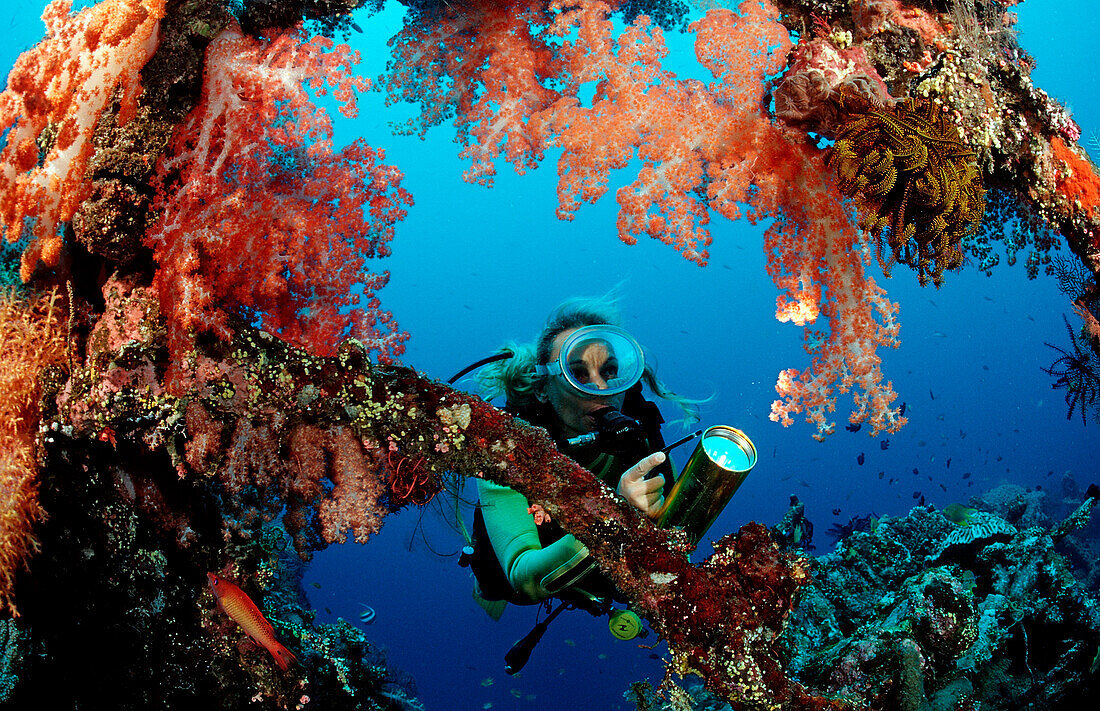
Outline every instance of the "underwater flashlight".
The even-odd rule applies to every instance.
[[[683,469],[657,518],[659,527],[684,529],[693,544],[697,544],[716,519],[757,462],[757,452],[750,438],[741,430],[725,425],[716,425],[705,430],[700,441]]]

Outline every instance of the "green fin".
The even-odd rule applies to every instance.
[[[472,592],[472,596],[479,606],[495,621],[499,620],[508,604],[505,600],[493,601],[486,600],[479,595],[475,588]]]

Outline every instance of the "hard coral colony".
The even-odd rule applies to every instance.
[[[8,401],[41,395],[41,411],[8,437],[20,462],[4,469],[0,539],[0,594],[24,616],[5,625],[7,649],[32,669],[2,691],[11,702],[74,706],[107,683],[119,709],[205,696],[241,707],[257,694],[275,705],[335,706],[366,696],[382,708],[401,707],[378,669],[364,661],[368,643],[347,625],[317,625],[293,597],[294,570],[273,540],[305,557],[334,542],[369,539],[388,512],[432,499],[446,471],[512,486],[585,544],[608,575],[669,646],[669,676],[699,674],[710,689],[739,708],[856,708],[902,693],[919,708],[921,687],[986,633],[986,650],[1009,644],[988,628],[1011,591],[989,563],[983,571],[1002,596],[977,608],[949,569],[882,578],[905,594],[897,613],[873,630],[907,620],[904,636],[891,629],[828,650],[833,676],[782,635],[811,573],[805,559],[782,549],[759,523],[721,540],[708,560],[692,565],[682,536],[652,526],[554,448],[545,433],[392,362],[405,338],[376,297],[387,277],[367,272],[367,259],[381,257],[411,201],[398,171],[364,141],[335,150],[330,119],[314,102],[328,91],[348,113],[368,83],[352,71],[359,57],[345,45],[303,34],[303,18],[333,33],[348,25],[352,2],[333,0],[240,3],[107,0],[74,14],[66,0],[54,0],[43,15],[49,36],[19,58],[0,97],[0,221],[6,241],[20,244],[24,288],[62,287],[69,324],[61,347],[56,297],[11,300],[5,323],[31,323],[42,341],[4,346],[5,370],[37,376],[5,391]],[[654,236],[701,265],[707,262],[711,215],[772,221],[763,235],[769,273],[779,289],[776,318],[803,326],[811,365],[781,370],[771,417],[787,426],[800,413],[827,437],[838,392],[853,392],[851,423],[893,433],[906,422],[876,349],[898,343],[897,307],[866,272],[873,240],[886,263],[898,259],[938,285],[966,251],[986,259],[995,228],[977,229],[987,189],[999,205],[1059,233],[1092,274],[1100,270],[1097,173],[1075,142],[1081,133],[1063,109],[1030,83],[1028,57],[1002,29],[1011,19],[1000,3],[953,2],[950,17],[902,0],[835,2],[745,0],[735,10],[713,8],[686,26],[707,81],[678,76],[664,66],[666,36],[684,15],[679,3],[518,0],[458,3],[411,0],[383,82],[391,101],[417,101],[416,133],[453,116],[471,180],[490,185],[501,156],[522,173],[558,150],[560,218],[605,195],[612,171],[639,166],[617,196],[621,239]],[[283,675],[211,613],[201,580],[209,569],[249,582],[273,628],[309,668],[308,676]],[[918,519],[928,536],[852,533],[845,549],[881,563],[902,548],[926,546],[950,523]],[[129,658],[87,659],[86,650],[104,638],[128,642]],[[1016,568],[1054,564],[1040,535]],[[867,233],[851,221],[842,190],[856,197]],[[1060,600],[1087,631],[1097,628],[1085,609]],[[37,538],[54,551],[20,568]],[[809,130],[837,141],[828,155],[806,138]],[[1043,264],[1045,239],[1030,233],[1014,239],[1032,243]],[[31,628],[47,653],[30,654],[24,639]],[[57,593],[78,587],[87,593],[74,604]],[[64,690],[42,684],[63,674],[73,682]],[[1062,577],[1053,597],[1073,589]],[[87,622],[74,627],[59,609]]]

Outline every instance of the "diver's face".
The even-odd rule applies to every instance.
[[[620,410],[626,394],[620,393],[606,397],[584,396],[571,386],[560,376],[552,376],[545,386],[544,393],[562,424],[565,436],[572,437],[592,431],[596,425],[589,415],[592,411],[607,406]],[[579,382],[593,385],[599,389],[607,388],[606,380],[616,375],[617,363],[610,356],[607,348],[603,343],[593,342],[565,365]],[[562,344],[577,329],[568,329],[555,336],[550,356],[550,362],[556,361],[560,355]]]

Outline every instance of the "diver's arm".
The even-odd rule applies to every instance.
[[[526,497],[512,489],[479,479],[477,483],[482,513],[489,538],[498,559],[513,589],[533,602],[548,598],[572,582],[592,565],[588,549],[569,533],[546,547],[542,547],[533,517],[528,511],[529,504]]]

